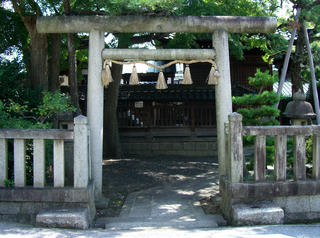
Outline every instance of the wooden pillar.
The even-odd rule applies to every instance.
[[[101,53],[104,47],[104,33],[96,30],[91,30],[89,36],[89,52],[88,75],[88,87],[87,112],[88,120],[90,131],[90,155],[92,163],[92,174],[94,182],[95,190],[95,195],[98,199],[102,194],[102,167],[103,145],[103,98],[103,86],[101,82],[102,60]]]
[[[227,157],[226,146],[226,140],[224,130],[224,123],[228,121],[228,116],[232,111],[231,81],[230,74],[229,50],[228,43],[228,33],[224,30],[216,30],[213,35],[213,46],[216,52],[216,63],[220,74],[220,78],[218,84],[215,88],[216,110],[217,132],[218,149],[219,171],[219,176],[226,175],[226,161]]]

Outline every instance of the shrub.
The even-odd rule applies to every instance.
[[[0,100],[0,128],[32,129],[39,128],[37,129],[51,128],[53,118],[56,113],[75,111],[74,107],[70,105],[69,98],[63,95],[58,91],[53,93],[48,92],[43,93],[42,102],[36,107],[32,108],[27,104],[21,104],[9,98],[6,103]],[[33,151],[32,140],[26,140],[26,173],[27,185],[32,185],[33,169]],[[9,180],[5,182],[6,186],[14,186],[9,181],[13,181],[13,140],[8,140],[8,170]],[[49,167],[52,163],[52,141],[46,140],[46,166]]]

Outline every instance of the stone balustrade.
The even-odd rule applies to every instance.
[[[254,201],[270,202],[284,211],[284,222],[307,221],[320,219],[320,210],[317,205],[320,201],[320,143],[319,139],[320,133],[320,125],[304,126],[242,126],[242,116],[236,112],[229,115],[229,123],[226,123],[226,155],[227,155],[225,175],[220,177],[220,189],[222,197],[222,211],[229,220],[236,224],[241,220],[237,211],[237,204],[253,204]],[[254,161],[253,176],[252,180],[244,174],[244,167],[243,136],[254,136]],[[306,163],[306,140],[307,136],[313,136],[312,175],[307,175]],[[267,159],[266,140],[267,136],[274,138],[274,160],[273,169],[267,170],[266,157]],[[293,137],[293,166],[287,164],[288,145],[288,137]],[[248,205],[250,212],[254,213],[256,207]]]
[[[14,187],[26,187],[26,140],[32,139],[33,151],[33,187],[38,188],[43,188],[46,186],[45,175],[46,171],[45,162],[45,140],[53,140],[53,186],[56,188],[60,188],[65,186],[65,169],[64,140],[74,140],[74,188],[86,188],[88,185],[90,177],[89,178],[90,164],[88,152],[88,133],[87,118],[83,116],[79,116],[74,119],[74,131],[57,129],[29,129],[25,130],[15,129],[0,129],[0,188],[5,186],[5,180],[8,179],[8,140],[13,138],[13,160],[14,182]]]
[[[294,181],[306,180],[306,136],[311,135],[313,136],[313,164],[312,169],[313,175],[313,179],[317,180],[320,179],[320,153],[319,149],[320,143],[319,139],[320,133],[320,126],[316,125],[308,126],[246,126],[242,127],[242,116],[237,113],[232,113],[229,117],[229,142],[230,156],[229,165],[227,173],[230,182],[235,183],[239,183],[243,181],[243,153],[242,136],[254,136],[254,178],[255,182],[266,182],[266,136],[270,136],[274,137],[275,144],[274,159],[274,181],[286,181],[287,161],[287,136],[293,136],[293,153],[294,157],[293,172],[293,177]]]

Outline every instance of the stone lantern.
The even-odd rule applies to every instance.
[[[294,93],[292,99],[293,97],[293,101],[289,102],[286,107],[285,112],[282,114],[286,117],[290,118],[292,121],[292,125],[306,125],[311,124],[312,120],[316,115],[313,110],[312,106],[309,102],[305,101],[306,97],[303,92],[299,91],[295,93]]]

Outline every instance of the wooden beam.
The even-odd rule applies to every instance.
[[[169,16],[163,17],[141,16],[52,16],[48,17],[38,17],[37,22],[37,29],[38,33],[67,33],[90,32],[92,29],[105,32],[122,33],[135,33],[144,32],[161,33],[180,32],[211,33],[219,29],[222,30],[233,33],[271,33],[275,31],[277,26],[277,21],[275,17],[257,17],[235,16]]]
[[[105,59],[122,60],[128,59],[145,60],[198,60],[213,59],[215,56],[215,51],[212,49],[152,49],[104,49],[101,56]]]

